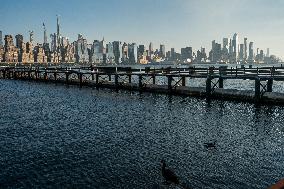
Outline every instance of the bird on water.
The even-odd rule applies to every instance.
[[[207,148],[215,148],[216,146],[216,141],[212,142],[204,143],[204,147]]]
[[[165,161],[166,160],[161,160],[162,175],[166,181],[166,182],[170,184],[173,183],[177,185],[179,184],[179,179],[173,171],[168,168],[167,167]]]

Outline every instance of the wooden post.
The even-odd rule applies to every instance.
[[[115,74],[115,86],[117,90],[118,88],[118,74]]]
[[[111,74],[108,75],[109,79],[109,82],[111,82]]]
[[[269,78],[271,79],[268,79],[267,84],[267,92],[272,92],[273,84],[273,78]]]
[[[57,79],[57,72],[55,70],[54,75],[54,80],[56,83]]]
[[[259,77],[256,77],[255,80],[255,100],[258,102],[259,101],[261,96],[260,93],[260,81]]]
[[[186,85],[186,81],[185,76],[182,76],[182,86],[185,86]]]
[[[172,90],[172,78],[173,80],[172,75],[168,75],[167,78],[168,76],[168,91],[171,92]]]
[[[139,76],[139,82],[138,86],[139,84],[139,88],[141,91],[143,86],[142,82],[143,78],[141,74]]]
[[[100,74],[96,73],[96,88],[98,88],[99,84],[99,75]]]
[[[132,75],[130,74],[128,75],[129,83],[133,82],[130,80],[132,79]]]
[[[45,69],[44,77],[44,81],[47,81],[47,73]]]
[[[154,84],[156,84],[156,79],[155,74],[152,75],[153,83]]]
[[[65,72],[66,76],[66,83],[68,86],[69,82],[69,73],[67,72]]]
[[[221,77],[219,77],[219,88],[223,88],[223,80],[225,80]]]
[[[209,75],[206,80],[206,96],[208,99],[211,95],[212,88],[211,87],[211,83],[212,79]]]
[[[95,78],[94,77],[94,73],[92,71],[91,76],[92,76],[92,80],[93,82]]]
[[[80,73],[78,74],[79,80],[79,87],[82,88],[82,83],[83,85],[82,80],[82,75],[83,77],[82,73]]]

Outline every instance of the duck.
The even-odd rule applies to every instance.
[[[173,171],[168,168],[167,167],[166,162],[165,164],[165,160],[161,160],[161,166],[162,176],[163,176],[167,183],[172,184],[172,183],[178,185],[179,185],[179,179]]]
[[[207,148],[215,148],[216,146],[216,141],[212,142],[210,142],[204,143],[204,147]]]

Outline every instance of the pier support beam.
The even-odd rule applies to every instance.
[[[68,86],[69,82],[69,74],[70,73],[66,72],[66,83]]]
[[[82,75],[83,77],[82,73],[80,73],[78,74],[79,80],[79,87],[82,88],[82,83],[83,85],[82,80]]]
[[[272,92],[273,84],[273,78],[269,78],[271,79],[268,79],[267,84],[267,92]]]
[[[117,90],[118,88],[118,74],[115,74],[115,86]]]
[[[133,82],[131,81],[132,79],[132,75],[130,74],[128,75],[129,83]]]
[[[156,84],[156,78],[155,74],[152,75],[153,83],[154,84]]]
[[[143,78],[142,75],[139,75],[139,83],[138,84],[140,92],[141,91],[143,86],[142,82]]]
[[[212,79],[209,75],[206,80],[206,96],[208,99],[211,95],[212,89],[211,87]]]
[[[182,76],[182,86],[185,86],[186,85],[186,81],[185,76]]]
[[[172,79],[173,81],[172,75],[169,75],[167,76],[168,80],[168,90],[171,94],[172,90]]]
[[[224,79],[221,77],[220,76],[219,80],[218,84],[219,82],[219,88],[223,88],[224,83]]]
[[[95,80],[96,84],[96,88],[98,89],[99,85],[99,74],[97,72],[96,77],[96,82]]]
[[[259,77],[258,76],[255,80],[255,99],[257,103],[260,99],[261,95],[261,90],[260,89],[261,85]]]

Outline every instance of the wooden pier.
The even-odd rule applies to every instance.
[[[237,68],[229,68],[225,66],[219,67],[200,68],[196,67],[178,68],[171,68],[171,67],[156,69],[148,67],[141,69],[136,69],[129,67],[97,67],[93,66],[85,67],[48,67],[32,66],[28,67],[22,66],[7,66],[5,67],[0,67],[0,79],[28,80],[33,81],[60,83],[71,85],[78,85],[79,87],[88,86],[95,88],[110,88],[116,90],[122,89],[127,90],[131,90],[143,92],[149,92],[202,97],[210,99],[215,99],[238,100],[259,103],[265,103],[284,104],[284,93],[277,93],[273,92],[273,81],[284,81],[284,67]],[[238,90],[228,88],[224,89],[224,81],[234,79],[255,81],[254,90]],[[194,87],[190,86],[191,79],[199,78],[204,80],[205,87]]]

